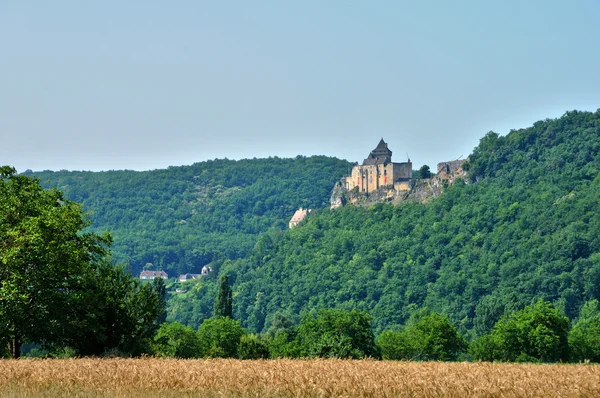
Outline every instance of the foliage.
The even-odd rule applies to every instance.
[[[587,361],[600,362],[600,305],[597,299],[585,303],[580,313],[577,321],[573,326],[569,334],[569,345],[571,349],[571,359],[575,361]]]
[[[196,280],[186,282],[180,285],[185,291],[181,293],[171,291],[168,293],[169,297],[167,303],[167,321],[172,322],[176,321],[189,326],[197,330],[205,318],[210,318],[213,314],[215,297],[217,296],[218,284],[213,280],[203,277]]]
[[[55,343],[64,337],[64,330],[70,322],[69,311],[78,300],[81,282],[95,262],[105,254],[110,241],[108,236],[80,232],[87,224],[79,204],[64,199],[62,193],[56,190],[45,191],[37,180],[16,174],[14,169],[4,166],[0,170],[0,335],[9,340],[12,357],[19,358],[22,343],[27,341]]]
[[[331,188],[348,170],[349,162],[324,156],[298,157],[291,159],[278,158],[233,160],[219,159],[196,163],[190,166],[171,167],[167,169],[140,172],[127,170],[99,172],[69,171],[27,173],[39,177],[45,187],[57,187],[65,192],[65,197],[83,204],[83,209],[90,212],[91,225],[89,231],[111,231],[115,241],[112,249],[115,260],[129,264],[133,274],[138,274],[146,264],[165,271],[171,276],[188,272],[199,273],[202,266],[214,261],[244,257],[255,245],[257,236],[272,227],[282,231],[297,208],[320,208],[328,205]]]
[[[396,206],[382,203],[368,208],[349,206],[331,211],[322,209],[336,180],[348,171],[348,163],[323,157],[234,161],[221,160],[151,172],[59,173],[44,172],[37,175],[64,189],[69,198],[82,200],[86,209],[94,210],[95,230],[114,229],[118,255],[131,261],[135,273],[147,262],[171,272],[191,271],[212,260],[216,274],[228,274],[235,299],[233,314],[253,334],[267,331],[276,313],[299,316],[324,308],[368,310],[375,333],[394,325],[406,324],[415,308],[427,307],[439,314],[447,314],[460,333],[471,338],[489,334],[498,320],[541,298],[551,303],[562,313],[574,320],[585,302],[600,298],[600,167],[600,112],[570,112],[559,118],[540,121],[525,129],[514,130],[504,136],[491,132],[482,139],[464,165],[469,177],[446,188],[441,196],[422,203],[408,201]],[[170,294],[167,319],[197,328],[211,313],[218,286],[215,280],[208,279],[191,283],[185,293]],[[287,231],[285,223],[299,206],[316,208],[300,227]],[[282,348],[296,339],[291,328],[281,335]]]
[[[387,360],[403,360],[411,358],[411,350],[407,337],[403,332],[390,329],[386,329],[377,337],[377,344],[381,351],[382,359]]]
[[[231,289],[229,285],[229,280],[227,275],[221,275],[219,282],[219,290],[214,305],[214,317],[226,317],[233,318],[232,311],[232,293]]]
[[[424,179],[431,178],[432,174],[429,166],[424,164],[421,168],[413,173],[413,178],[418,179]]]
[[[398,360],[402,359],[421,360],[440,360],[447,361],[456,359],[459,353],[465,350],[467,345],[464,339],[457,331],[456,327],[449,322],[448,318],[435,313],[425,312],[414,316],[404,330],[398,331],[386,330],[379,336],[378,343],[384,359],[391,359]]]
[[[196,358],[200,356],[200,343],[198,335],[191,327],[187,327],[179,323],[175,322],[173,323],[163,323],[158,330],[153,340],[152,351],[159,356],[164,357],[187,358]]]
[[[235,321],[229,317],[213,317],[208,319],[204,320],[199,329],[198,334],[200,345],[200,352],[202,357],[223,358],[238,358],[238,349],[242,336],[247,333],[241,326],[239,321]]]
[[[143,283],[131,276],[122,265],[115,265],[108,261],[100,261],[82,282],[81,290],[77,292],[79,299],[70,309],[65,309],[65,313],[69,314],[70,323],[62,343],[72,346],[82,355],[100,355],[115,349],[122,354],[135,356],[149,351],[151,341],[158,327],[161,315],[164,311],[164,304],[160,291],[154,290],[161,284]]]
[[[234,314],[250,332],[263,332],[269,326],[267,319],[276,313],[305,314],[321,308],[358,309],[370,312],[375,333],[379,333],[391,325],[405,324],[415,308],[427,307],[435,312],[448,315],[461,334],[473,338],[488,333],[504,314],[520,310],[537,299],[548,300],[571,319],[575,319],[584,302],[600,298],[600,185],[600,112],[569,112],[560,118],[538,122],[528,129],[516,130],[503,137],[492,133],[483,138],[468,160],[469,178],[449,186],[441,196],[424,203],[407,201],[396,205],[381,203],[368,208],[349,206],[332,210],[316,210],[301,226],[282,233],[264,233],[253,250],[229,268],[235,300]]]
[[[265,359],[269,357],[269,348],[267,343],[257,335],[253,334],[246,334],[241,337],[238,348],[238,357],[241,359]]]
[[[348,311],[330,309],[322,309],[315,315],[308,315],[303,318],[298,329],[298,342],[304,356],[313,357],[338,358],[353,358],[358,359],[366,357],[378,357],[378,352],[376,347],[368,313],[356,310]]]
[[[298,341],[297,340],[297,328],[291,328],[287,330],[279,330],[272,336],[268,338],[269,354],[270,358],[299,358],[305,355],[302,351]]]
[[[167,299],[166,287],[163,278],[155,278],[152,282],[152,291],[156,294],[158,301],[157,305],[160,310],[156,320],[156,324],[160,325],[166,321],[167,311],[166,313]]]
[[[549,303],[540,300],[509,317],[502,319],[495,325],[490,334],[482,337],[472,346],[471,353],[474,358],[480,360],[492,360],[525,362],[536,361],[548,362],[568,360],[569,353],[568,336],[570,321]]]

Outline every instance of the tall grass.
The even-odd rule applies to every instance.
[[[557,365],[459,363],[326,360],[266,360],[246,361],[217,359],[211,360],[148,359],[59,359],[37,360],[0,360],[0,395],[5,396],[135,396],[282,397],[519,397],[526,396],[549,397],[585,397],[600,396],[600,365]]]

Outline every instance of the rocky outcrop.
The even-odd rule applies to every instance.
[[[344,189],[345,181],[342,181],[335,184],[330,199],[330,208],[333,209],[344,206],[346,202],[346,197],[345,193],[348,192]]]

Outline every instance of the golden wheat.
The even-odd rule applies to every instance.
[[[145,396],[272,397],[521,397],[585,397],[600,396],[600,365],[557,365],[414,362],[327,360],[266,360],[248,361],[215,359],[211,360],[183,360],[146,358],[140,359],[5,360],[0,360],[0,393],[4,396],[16,397],[25,396]]]

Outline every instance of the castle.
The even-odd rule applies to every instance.
[[[392,162],[392,152],[388,147],[387,143],[382,138],[376,148],[370,152],[368,156],[361,165],[356,164],[352,169],[351,175],[343,178],[346,190],[351,191],[356,188],[357,192],[367,194],[377,190],[382,187],[392,187],[397,191],[406,191],[410,189],[410,181],[412,177],[412,164],[409,158],[407,162],[399,163]]]
[[[445,186],[450,185],[460,179],[464,181],[466,174],[463,168],[464,160],[459,159],[438,164],[436,175],[429,178],[412,179],[412,164],[409,158],[407,162],[399,163],[392,162],[392,152],[382,138],[378,145],[360,165],[356,162],[350,175],[343,177],[334,187],[330,198],[331,210],[348,204],[359,204],[365,206],[381,202],[397,203],[407,200],[414,200],[423,202],[441,195]]]

